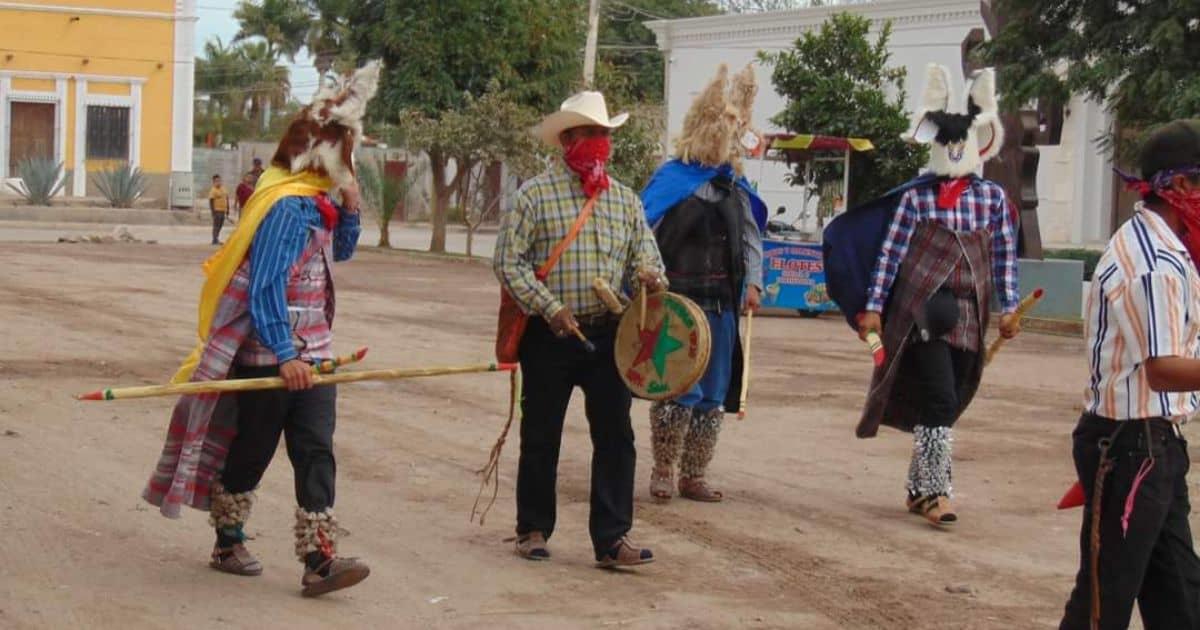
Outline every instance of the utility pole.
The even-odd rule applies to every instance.
[[[597,48],[599,17],[599,0],[589,0],[588,31],[586,43],[584,65],[584,82],[585,88],[592,88],[594,83]]]

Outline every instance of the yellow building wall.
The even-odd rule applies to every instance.
[[[0,70],[14,72],[13,86],[34,85],[19,77],[22,71],[50,72],[142,78],[140,141],[140,167],[149,174],[169,174],[171,163],[174,33],[174,20],[160,18],[60,13],[44,11],[0,8],[0,24],[4,24],[4,37],[0,39]],[[175,5],[169,0],[96,0],[70,2],[71,6],[172,13]],[[66,145],[67,169],[74,165],[76,90],[75,81],[68,81]],[[110,85],[95,85],[89,81],[89,91],[94,94],[130,94],[128,84],[123,85],[124,93]],[[31,3],[63,6],[62,1]]]
[[[168,0],[28,0],[23,0],[23,4],[54,6],[59,7],[65,6],[87,8],[120,10],[147,11],[169,13],[174,12],[174,0]]]
[[[50,79],[39,79],[15,78],[12,82],[12,88],[16,91],[48,92],[52,93],[56,91],[56,84],[54,80]]]
[[[93,81],[88,81],[88,94],[99,94],[108,95],[129,96],[131,93],[131,85],[128,83],[108,83]]]

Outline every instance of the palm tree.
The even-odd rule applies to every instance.
[[[312,21],[305,40],[305,45],[314,61],[314,65],[320,76],[324,77],[334,70],[341,70],[348,66],[352,67],[354,54],[347,41],[350,35],[350,29],[346,16],[352,4],[352,0],[309,0],[310,6],[316,16]]]
[[[243,90],[244,62],[240,50],[226,45],[218,36],[205,43],[204,56],[196,59],[195,70],[195,79],[196,91],[207,95],[200,122],[204,133],[211,132],[218,136],[225,133],[225,121],[232,119],[240,119],[244,116],[245,104],[245,94]]]
[[[297,53],[303,48],[312,20],[308,4],[305,0],[264,0],[260,3],[242,0],[234,13],[234,17],[239,21],[240,28],[233,41],[240,42],[253,37],[260,37],[267,42],[267,51],[273,58],[286,57],[293,62]]]
[[[291,86],[287,67],[279,64],[270,51],[269,46],[266,42],[247,42],[242,45],[240,50],[245,71],[245,79],[250,107],[250,115],[253,120],[261,120],[261,129],[265,131],[270,125],[270,112],[284,107],[289,99]]]

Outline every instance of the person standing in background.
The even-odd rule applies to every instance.
[[[229,209],[229,195],[227,190],[223,187],[220,175],[213,175],[212,180],[212,187],[208,195],[209,205],[212,216],[212,245],[220,245],[219,236]]]

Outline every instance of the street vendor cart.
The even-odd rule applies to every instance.
[[[826,289],[820,232],[824,222],[819,220],[815,231],[798,224],[809,216],[808,208],[815,193],[815,167],[822,163],[843,163],[841,200],[847,199],[850,179],[850,157],[852,152],[874,150],[872,143],[866,139],[810,135],[772,134],[765,137],[766,150],[759,155],[759,181],[763,178],[764,166],[767,161],[785,162],[790,165],[803,164],[802,203],[795,216],[785,216],[783,208],[768,224],[768,230],[763,239],[764,291],[762,306],[770,308],[794,309],[807,316],[816,316],[824,312],[837,310],[837,306],[829,299]],[[844,205],[840,208],[834,203],[834,213],[844,211]]]

